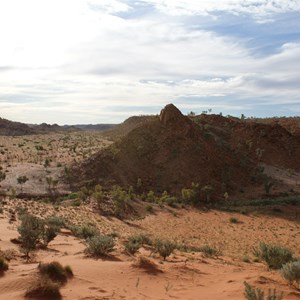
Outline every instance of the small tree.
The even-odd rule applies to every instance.
[[[47,185],[47,189],[51,198],[54,203],[56,199],[58,194],[57,190],[58,180],[56,180],[51,177],[46,177],[46,181],[48,186]]]
[[[44,230],[44,225],[42,221],[34,216],[33,216],[29,214],[24,214],[21,219],[21,225],[18,227],[18,231],[20,235],[22,244],[21,245],[21,249],[25,254],[25,255],[28,261],[29,258],[29,253],[34,250],[36,249],[39,240]]]
[[[21,185],[21,194],[23,191],[23,185],[29,180],[27,176],[23,175],[21,177],[20,175],[17,179],[17,183]]]
[[[205,193],[206,198],[206,202],[208,203],[210,202],[210,198],[213,191],[213,187],[210,185],[205,185],[205,186],[201,188],[201,191]]]
[[[155,251],[156,252],[160,254],[163,258],[165,260],[166,258],[172,254],[173,250],[175,250],[176,246],[175,244],[170,241],[166,240],[157,240],[154,245]]]
[[[0,167],[0,182],[4,180],[5,180],[6,176],[5,172],[2,171],[2,167]]]

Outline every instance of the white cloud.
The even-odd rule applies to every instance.
[[[135,113],[140,113],[151,107],[162,107],[166,103],[174,101],[183,107],[187,105],[209,107],[214,105],[220,108],[236,110],[240,109],[245,98],[268,97],[269,102],[284,103],[285,97],[296,104],[300,90],[297,80],[300,76],[300,44],[292,41],[283,45],[276,54],[263,57],[254,57],[241,40],[225,37],[203,30],[191,30],[176,18],[166,16],[162,19],[156,14],[141,18],[124,19],[114,14],[130,11],[130,0],[127,5],[120,1],[84,0],[12,0],[0,2],[0,36],[1,40],[0,55],[0,109],[2,117],[33,122],[79,123],[100,122],[114,122]],[[235,0],[211,1],[168,0],[162,1],[148,0],[160,9],[172,14],[205,14],[217,10],[231,11],[235,13],[249,12],[256,15],[299,10],[300,1],[239,1]],[[241,101],[229,104],[220,101],[209,105],[204,98],[221,98],[232,97]],[[124,112],[116,112],[115,110],[124,108]],[[198,99],[198,105],[192,102]],[[193,99],[188,103],[187,97]]]
[[[180,15],[195,15],[200,14],[204,15],[208,14],[212,12],[220,11],[224,11],[235,14],[244,13],[251,14],[259,16],[265,16],[269,14],[286,12],[293,11],[300,11],[300,2],[297,0],[289,0],[285,1],[277,0],[221,0],[223,1],[215,0],[203,0],[199,1],[191,0],[145,0],[142,2],[150,3],[156,6],[160,10],[167,14]]]

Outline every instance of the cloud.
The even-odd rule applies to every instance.
[[[133,114],[152,112],[170,102],[174,102],[184,109],[193,108],[197,109],[214,107],[215,111],[250,111],[261,110],[275,102],[277,109],[297,104],[300,88],[297,83],[300,73],[300,39],[297,29],[296,15],[290,20],[286,14],[299,14],[299,1],[223,1],[153,0],[145,1],[59,0],[46,1],[33,0],[0,2],[0,35],[1,39],[0,58],[0,114],[8,118],[40,122],[67,123],[116,122]],[[280,14],[283,23],[291,21],[294,27],[257,23],[257,17],[277,20]],[[262,54],[258,48],[271,48]],[[266,114],[273,110],[267,109]]]
[[[220,11],[227,12],[234,14],[250,14],[257,17],[266,16],[273,14],[295,11],[300,11],[300,4],[298,0],[281,1],[279,0],[224,0],[220,1],[216,0],[206,0],[202,1],[186,0],[145,0],[144,2],[153,4],[158,9],[166,14],[179,15],[205,15]]]

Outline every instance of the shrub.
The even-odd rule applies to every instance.
[[[111,196],[114,204],[114,212],[116,216],[121,217],[126,211],[128,207],[128,202],[130,201],[130,197],[126,191],[124,190],[119,186],[113,186],[113,187],[110,193]]]
[[[103,256],[107,255],[114,250],[115,243],[113,237],[109,236],[100,235],[96,235],[88,239],[87,242],[88,243],[87,252],[94,256]]]
[[[70,229],[75,236],[86,239],[90,238],[98,234],[98,230],[94,227],[89,225],[84,225],[82,226],[71,226],[71,228]]]
[[[59,229],[65,226],[66,224],[64,223],[66,223],[64,218],[63,217],[55,216],[51,216],[46,219],[46,223],[51,226],[55,226],[59,228]]]
[[[6,261],[3,257],[0,257],[0,275],[2,272],[2,274],[6,271],[7,271],[9,267],[8,268],[8,263]]]
[[[173,251],[176,247],[176,245],[170,241],[166,240],[156,240],[154,246],[154,252],[159,253],[163,258],[165,261],[166,257],[167,257],[172,254]]]
[[[229,219],[230,223],[236,224],[240,222],[239,221],[237,218],[233,217],[232,217]]]
[[[281,275],[282,273],[283,278],[287,280],[289,284],[295,287],[298,287],[300,283],[300,260],[292,262],[285,264],[284,264],[281,270]]]
[[[56,237],[58,232],[59,232],[59,228],[55,226],[48,226],[50,227],[45,227],[43,232],[42,237],[44,245],[45,246],[46,246]]]
[[[73,278],[74,275],[73,272],[72,268],[68,265],[64,267],[66,273],[68,278]]]
[[[22,250],[25,254],[27,258],[29,258],[29,254],[32,250],[36,249],[37,244],[42,234],[44,229],[44,226],[43,221],[29,214],[26,214],[22,216],[21,221],[21,225],[18,227],[18,231],[21,237],[22,245],[21,243],[21,248]]]
[[[265,299],[264,294],[264,290],[263,292],[260,288],[256,288],[256,289],[246,282],[244,282],[245,288],[244,295],[246,299],[251,300],[263,300]],[[270,288],[268,291],[268,295],[266,299],[267,300],[282,300],[283,298],[283,294],[281,291],[280,295],[277,295],[276,289],[271,290]]]
[[[144,244],[152,245],[151,244],[152,242],[148,236],[141,234],[137,234],[139,235],[134,235],[129,237],[127,242],[125,244],[125,249],[128,253],[133,254],[137,251],[138,251],[140,247]]]
[[[203,252],[205,255],[209,257],[216,256],[220,255],[220,252],[216,249],[208,245],[203,245],[205,246],[200,247],[197,249],[199,252]]]
[[[52,281],[62,283],[60,284],[67,282],[68,277],[69,277],[67,272],[65,268],[58,262],[55,261],[50,263],[39,264],[39,272],[44,276],[48,276]]]
[[[291,250],[288,249],[284,247],[277,246],[271,245],[264,243],[260,243],[258,248],[254,248],[254,253],[259,259],[264,260],[267,264],[269,268],[275,269],[279,269],[285,264],[293,260],[293,256]]]
[[[60,289],[60,285],[58,283],[54,282],[49,278],[45,276],[44,276],[35,281],[33,285],[27,289],[26,294],[25,292],[25,297],[29,298],[40,299],[46,299],[44,298],[51,299],[61,299]]]

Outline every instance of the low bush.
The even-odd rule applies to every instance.
[[[154,252],[159,253],[159,255],[163,257],[164,261],[166,258],[166,257],[170,256],[172,253],[176,248],[176,244],[173,243],[173,242],[166,240],[156,240],[154,244]]]
[[[59,229],[65,226],[66,226],[66,222],[64,218],[63,217],[55,216],[51,216],[46,219],[46,223],[51,226],[55,226],[59,228]]]
[[[98,234],[99,233],[97,229],[93,226],[89,225],[85,225],[81,226],[71,226],[70,229],[74,235],[80,238],[87,239],[92,237]]]
[[[281,273],[284,279],[286,279],[290,285],[295,287],[298,288],[300,283],[300,260],[292,262],[285,264],[284,264],[281,270]]]
[[[238,218],[234,217],[230,217],[229,221],[231,222],[229,223],[238,224],[239,222]]]
[[[88,239],[87,242],[88,243],[87,250],[88,253],[94,256],[105,256],[107,255],[114,250],[115,243],[113,237],[109,236],[101,235],[97,235]]]
[[[61,285],[55,282],[54,282],[49,278],[45,276],[40,278],[33,283],[33,285],[28,288],[25,294],[26,299],[27,298],[40,299],[52,299],[54,300],[61,299],[60,286]]]
[[[7,262],[6,261],[3,257],[0,257],[0,275],[2,272],[2,274],[6,271],[7,271],[9,267]]]
[[[260,259],[266,262],[269,268],[275,269],[279,269],[285,264],[293,260],[293,256],[291,250],[288,250],[290,249],[284,247],[271,245],[261,242],[258,248],[255,248],[253,253]]]
[[[146,235],[140,234],[136,235],[130,236],[125,244],[125,249],[128,253],[132,254],[136,253],[143,244],[151,245],[152,243],[151,239]]]
[[[265,299],[264,292],[260,288],[256,288],[256,289],[246,282],[244,282],[245,288],[244,295],[247,300],[262,300],[266,299],[267,300],[281,300],[283,299],[283,295],[282,291],[278,296],[276,289],[271,290],[270,288],[268,291],[267,299],[266,297]]]
[[[68,265],[67,270],[58,262],[55,261],[50,263],[39,264],[39,270],[40,274],[44,276],[48,276],[52,281],[61,283],[62,284],[66,282],[70,276],[69,277],[70,272],[69,271],[70,267]],[[72,272],[71,272],[72,274],[74,273]]]
[[[208,245],[204,245],[204,246],[197,248],[198,252],[202,252],[205,255],[209,257],[217,256],[220,255],[220,251],[213,247]]]

